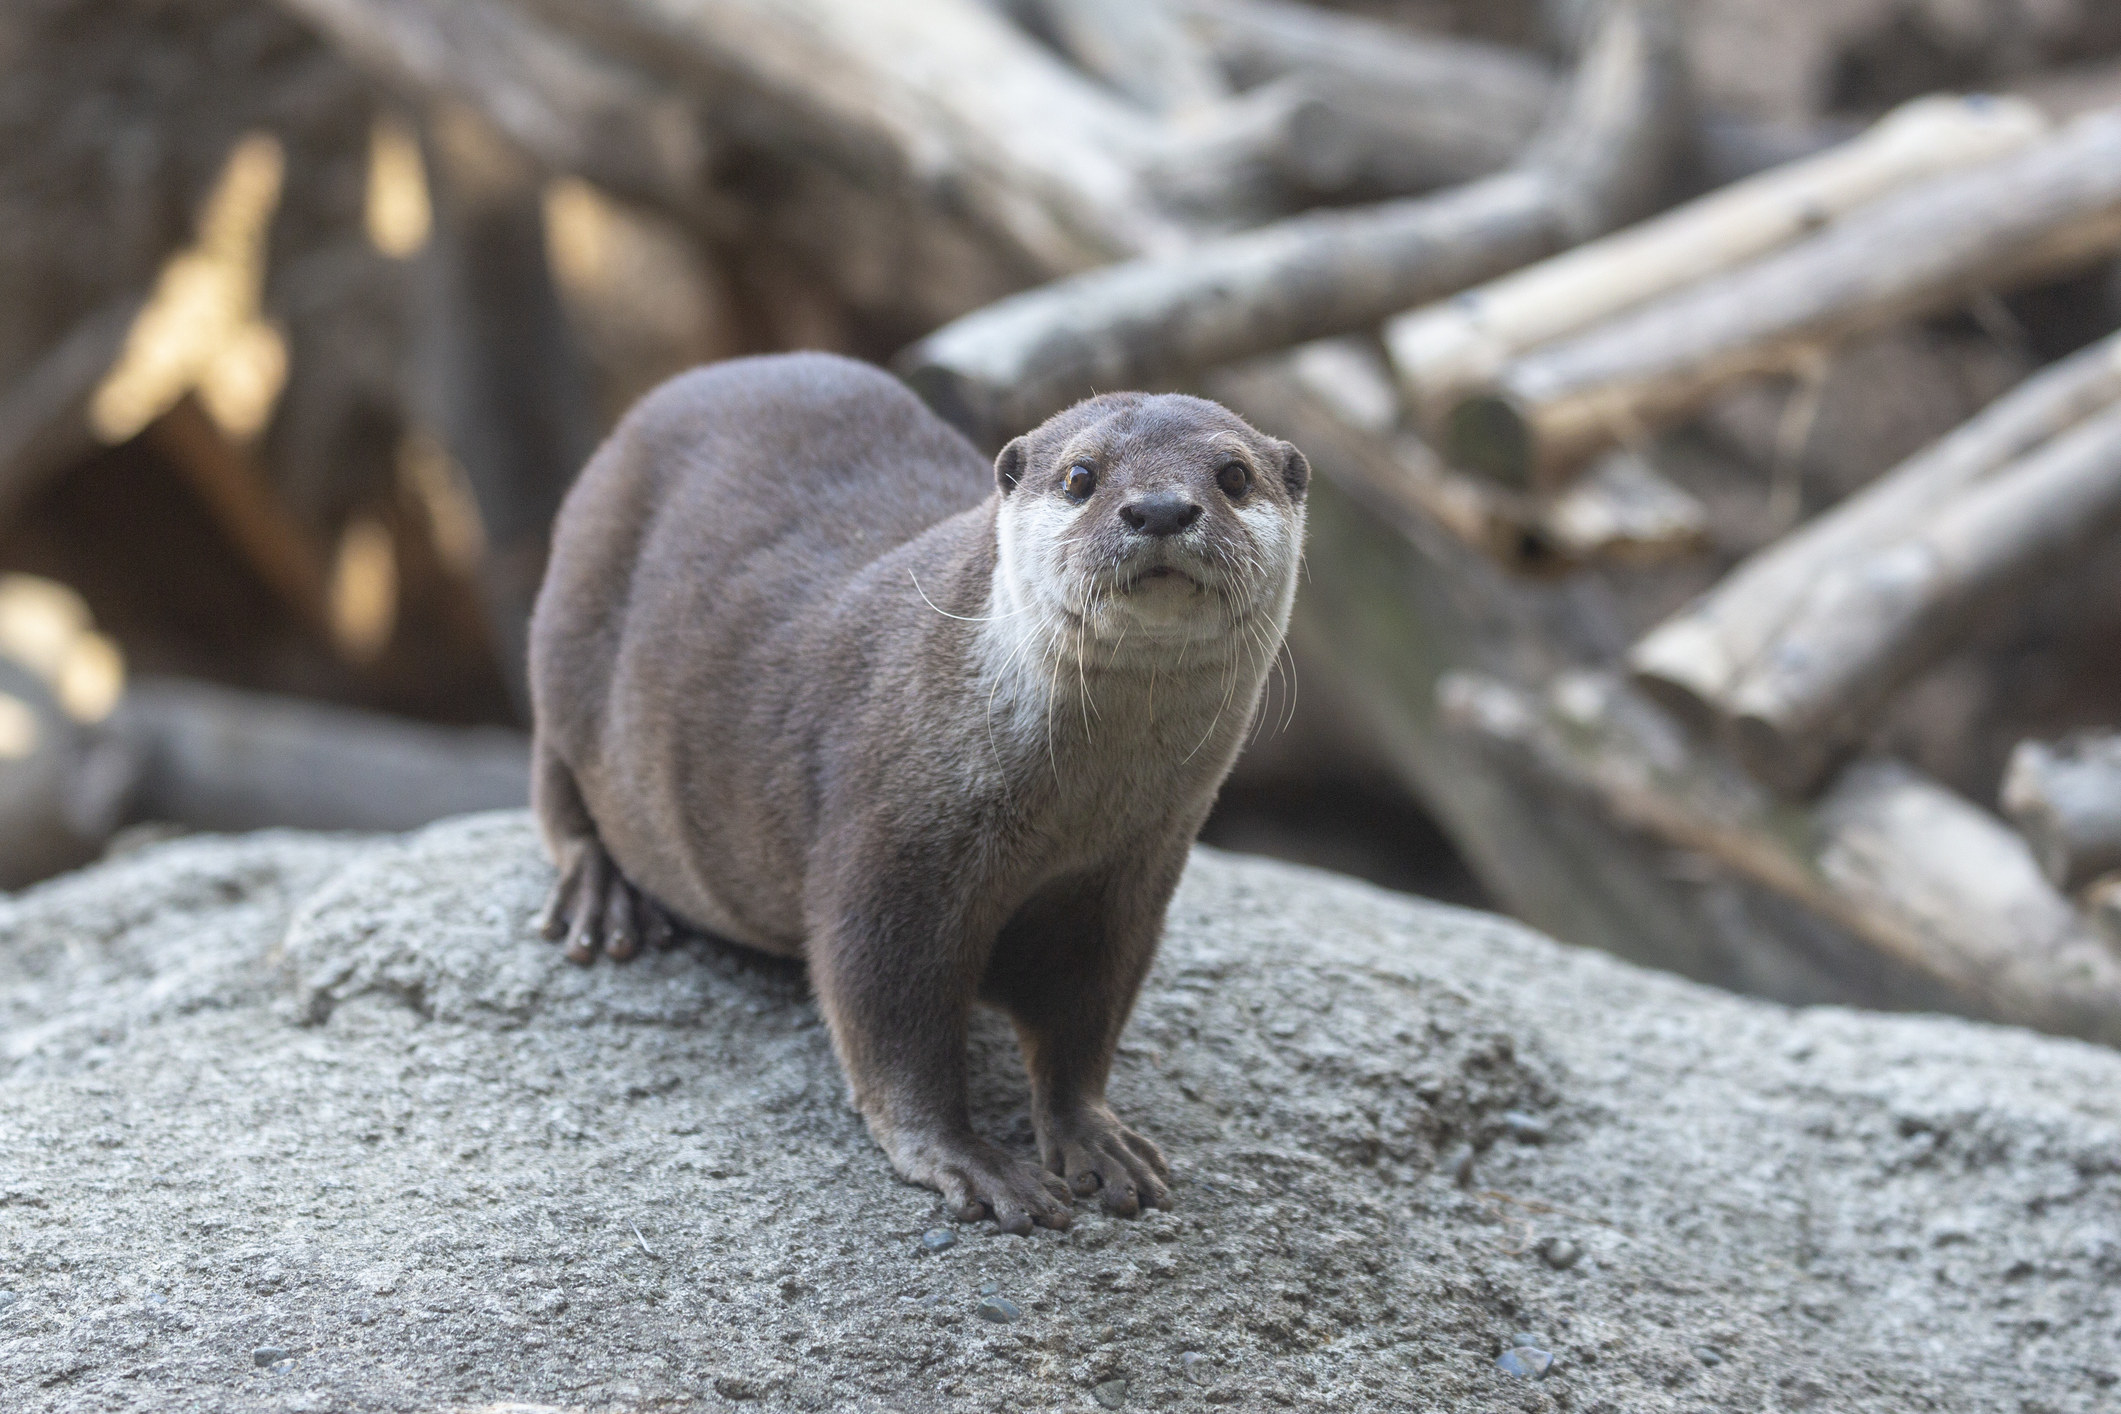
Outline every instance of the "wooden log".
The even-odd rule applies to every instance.
[[[2020,742],[2011,755],[2000,793],[2001,808],[2027,841],[2046,875],[2060,889],[2075,890],[2106,874],[2121,871],[2121,735],[2088,733],[2053,744],[2034,741]]]
[[[1627,664],[1641,687],[1698,726],[1709,727],[1736,714],[1732,695],[1742,679],[1772,652],[1778,634],[1823,575],[1841,563],[1867,556],[1964,491],[2115,400],[2121,400],[2121,335],[2071,355],[2032,377],[1956,430],[1826,513],[1748,558],[1707,593],[1643,637],[1628,653]]]
[[[717,153],[694,101],[649,74],[571,37],[564,30],[510,0],[276,0],[286,9],[328,37],[354,62],[424,104],[449,99],[474,105],[514,142],[549,170],[577,173],[613,192],[681,214],[703,231],[733,237],[745,225],[740,209],[707,180]]]
[[[1532,349],[1785,245],[1897,187],[2026,147],[2045,131],[2045,122],[2029,104],[1994,99],[1930,97],[1902,106],[1849,144],[1729,186],[1667,212],[1387,324],[1386,345],[1420,422],[1433,435],[1441,432],[1456,404],[1490,384],[1508,362]]]
[[[1372,324],[1393,311],[1524,262],[1631,215],[1666,171],[1678,111],[1674,45],[1667,10],[1620,0],[1607,10],[1548,138],[1515,169],[1431,196],[1345,211],[1318,212],[1195,246],[1183,253],[1113,266],[1017,295],[946,327],[901,354],[895,364],[934,407],[981,440],[999,441],[1096,388],[1162,385],[1200,369]]]
[[[1374,419],[1351,419],[1277,357],[1216,371],[1207,389],[1262,428],[1303,445],[1315,469],[1309,501],[1307,555],[1315,569],[1297,603],[1289,642],[1304,679],[1304,700],[1333,702],[1340,749],[1415,794],[1439,822],[1497,904],[1561,938],[1730,989],[1799,1004],[1948,1007],[1949,996],[1832,922],[1694,852],[1628,827],[1591,796],[1557,791],[1551,782],[1475,750],[1439,716],[1436,684],[1453,670],[1472,670],[1519,681],[1541,681],[1576,664],[1611,659],[1628,636],[1626,609],[1604,575],[1537,577],[1512,573],[1388,489],[1401,483],[1389,457],[1380,457]],[[1692,748],[1680,738],[1668,755],[1682,764]],[[1762,792],[1726,766],[1745,791]]]
[[[2121,948],[2121,874],[2114,874],[2097,881],[2085,891],[2085,909],[2095,927],[2107,937],[2112,945]]]
[[[1367,494],[1403,506],[1405,515],[1427,519],[1512,571],[1550,575],[1593,563],[1653,564],[1697,553],[1706,539],[1706,511],[1699,501],[1632,453],[1614,453],[1555,498],[1533,498],[1454,471],[1419,437],[1399,430],[1400,396],[1375,341],[1352,337],[1311,342],[1278,361],[1280,376],[1291,379],[1367,437],[1349,438],[1340,464],[1365,478]]]
[[[1494,391],[1462,400],[1450,412],[1445,450],[1454,461],[1514,485],[1555,485],[1600,448],[1641,438],[1742,377],[1793,372],[1827,346],[1854,333],[1950,305],[1979,290],[2008,288],[2121,249],[2121,113],[2081,120],[2031,148],[1893,192],[1842,218],[1817,235],[1515,359],[1496,376]]]
[[[425,286],[417,317],[418,375],[414,401],[464,472],[477,507],[485,551],[479,567],[479,589],[499,664],[521,718],[528,722],[527,637],[530,610],[543,575],[549,528],[567,488],[592,450],[597,436],[593,388],[551,275],[538,173],[475,113],[452,107],[441,112],[432,132],[436,225],[423,272]]]
[[[195,394],[186,394],[142,434],[191,486],[231,542],[298,620],[324,638],[330,635],[324,550],[308,529],[291,515],[249,450],[227,436],[205,411]]]
[[[855,306],[890,323],[928,327],[1038,280],[1182,243],[1203,212],[1219,222],[1251,211],[1246,202],[1202,200],[1220,182],[1243,186],[1260,162],[1226,140],[1244,125],[1203,109],[1201,133],[1183,132],[1072,67],[983,0],[708,0],[277,0],[330,34],[371,71],[426,104],[446,97],[473,107],[547,169],[577,173],[618,194],[659,206],[721,241],[781,244],[830,277]],[[1160,180],[1174,159],[1204,142],[1224,168],[1196,171],[1182,195],[1191,208],[1167,206]]]
[[[1182,0],[1186,19],[1206,40],[1240,84],[1250,86],[1300,76],[1338,108],[1345,123],[1362,134],[1359,167],[1342,176],[1342,185],[1378,195],[1411,193],[1460,182],[1496,171],[1520,155],[1552,104],[1556,83],[1550,67],[1525,51],[1442,35],[1425,35],[1320,8],[1269,0]]]
[[[1731,692],[1733,744],[1749,771],[1780,789],[1800,793],[1813,787],[1850,743],[1859,738],[1893,691],[1960,638],[1979,611],[1990,610],[2040,574],[2063,564],[2121,523],[2121,407],[2112,405],[1956,497],[1896,539],[1849,563],[1825,572],[1775,636],[1773,647]]]
[[[1317,193],[1343,190],[1361,165],[1364,136],[1347,125],[1338,109],[1299,77],[1262,85],[1212,109],[1197,110],[1190,122],[1175,125],[1162,151],[1150,163],[1146,175],[1165,207],[1209,227],[1254,223],[1308,204]]]
[[[84,318],[0,394],[0,517],[15,509],[53,473],[95,449],[97,441],[88,424],[87,410],[96,388],[119,354],[141,305],[140,296],[120,297]]]
[[[1444,714],[1470,739],[1554,790],[1590,800],[1617,822],[1694,853],[1838,925],[1861,946],[1934,991],[1931,1001],[1904,992],[1899,1005],[1940,1004],[1968,1014],[2121,1045],[2121,959],[2042,874],[2023,841],[1991,816],[1900,763],[1878,759],[1849,768],[1813,806],[1793,806],[1762,791],[1718,754],[1698,752],[1649,702],[1603,674],[1566,673],[1541,697],[1470,674],[1446,682],[1441,691]]]
[[[1139,105],[1154,112],[1180,114],[1209,107],[1229,97],[1232,90],[1214,55],[1184,27],[1176,10],[1165,0],[1037,0],[1035,10],[1040,26],[1078,65]]]
[[[174,679],[144,679],[133,683],[108,729],[130,752],[133,774],[126,819],[174,822],[198,829],[231,831],[278,827],[327,830],[391,831],[409,829],[452,814],[521,806],[528,800],[528,749],[521,734],[497,728],[443,728],[302,699],[275,697]]]
[[[1183,236],[1141,182],[1142,167],[1158,144],[1159,124],[1037,43],[983,0],[709,0],[544,0],[539,12],[618,57],[689,82],[710,84],[729,129],[761,138],[766,149],[817,155],[872,189],[909,189],[922,193],[930,215],[962,222],[1033,270],[1061,272],[1176,242]]]
[[[1567,563],[1609,562],[1643,566],[1689,557],[1705,549],[1709,541],[1707,509],[1695,496],[1662,475],[1643,455],[1624,449],[1604,455],[1552,500],[1536,501],[1538,526],[1555,556]]]

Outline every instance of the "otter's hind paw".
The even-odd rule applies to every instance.
[[[567,959],[587,966],[600,950],[619,962],[635,956],[644,940],[665,948],[675,945],[679,931],[666,909],[626,880],[601,845],[593,840],[582,843],[562,872],[541,913],[538,928],[547,939],[565,939]]]

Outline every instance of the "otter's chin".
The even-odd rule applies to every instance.
[[[1093,631],[1101,638],[1132,638],[1138,641],[1196,640],[1215,636],[1224,631],[1218,595],[1199,579],[1179,568],[1160,566],[1134,575],[1098,599],[1091,615]]]

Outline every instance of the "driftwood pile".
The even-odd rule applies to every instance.
[[[2121,341],[2100,274],[2121,254],[2121,109],[2060,118],[2019,97],[1931,94],[1851,124],[1755,129],[1690,100],[1682,8],[1662,0],[1553,5],[1540,50],[1441,35],[1282,0],[142,0],[119,20],[83,0],[44,0],[5,37],[105,57],[126,22],[162,24],[182,53],[246,56],[245,98],[154,114],[181,160],[111,170],[77,197],[83,213],[120,190],[164,213],[159,239],[0,319],[0,505],[16,505],[97,447],[136,438],[175,466],[291,616],[363,672],[407,654],[361,556],[433,565],[434,609],[511,677],[552,507],[602,417],[671,366],[746,349],[821,344],[887,359],[944,414],[989,446],[1095,388],[1194,386],[1302,444],[1322,473],[1294,645],[1314,740],[1387,771],[1422,799],[1499,902],[1557,934],[1769,996],[1953,1009],[2121,1043],[2121,769],[2085,645],[2121,619],[2096,600],[2121,567]],[[1808,466],[1896,368],[1954,369],[1923,431],[1823,488]],[[140,692],[133,716],[180,763],[241,703]],[[2008,710],[2013,672],[2056,683],[2039,712]],[[1933,760],[1939,702],[1973,750]]]

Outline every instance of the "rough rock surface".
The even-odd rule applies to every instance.
[[[1177,1164],[1176,1209],[1128,1223],[1087,1208],[1070,1231],[1017,1239],[944,1221],[931,1194],[897,1183],[843,1101],[824,1033],[795,971],[704,942],[622,967],[570,968],[529,927],[547,872],[522,815],[469,817],[391,842],[278,836],[165,843],[0,904],[0,1290],[0,1403],[9,1409],[430,1410],[521,1403],[576,1409],[1146,1409],[2084,1411],[2121,1407],[2121,1055],[1964,1021],[1789,1010],[1735,999],[1560,946],[1517,926],[1292,868],[1200,852],[1115,1076],[1115,1102],[1164,1142]],[[989,1018],[977,1038],[981,1122],[1028,1149],[1021,1076],[1005,1027]],[[1520,1331],[1555,1357],[1543,1381],[1497,1368]]]

